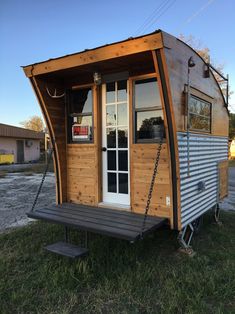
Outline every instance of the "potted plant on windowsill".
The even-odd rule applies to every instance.
[[[164,130],[164,122],[162,118],[163,117],[156,117],[158,118],[154,118],[152,125],[152,138],[161,138],[163,134]]]

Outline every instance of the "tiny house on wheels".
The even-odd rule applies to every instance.
[[[214,75],[215,69],[204,61],[192,48],[178,39],[159,30],[153,33],[69,55],[30,65],[23,68],[33,87],[48,127],[53,146],[53,156],[56,178],[57,204],[33,210],[27,216],[66,226],[66,241],[48,246],[49,250],[71,256],[80,256],[88,251],[84,248],[77,248],[68,242],[68,228],[73,227],[81,230],[105,235],[127,240],[132,242],[155,230],[164,224],[179,232],[179,240],[184,249],[188,248],[194,231],[204,213],[213,208],[218,219],[218,202],[227,195],[228,163],[228,123],[229,119],[227,102]]]

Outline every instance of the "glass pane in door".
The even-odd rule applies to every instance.
[[[116,151],[114,150],[109,150],[107,153],[107,159],[108,163],[107,166],[108,170],[116,170]]]
[[[115,102],[115,82],[110,83],[106,84],[106,103],[111,103]]]
[[[128,146],[128,130],[124,128],[119,128],[118,131],[118,147],[121,148],[127,148]]]
[[[109,105],[108,107],[107,105],[106,112],[106,125],[109,126],[116,125],[116,106],[114,105]]]
[[[128,151],[126,150],[119,150],[118,153],[118,170],[121,171],[128,171]]]
[[[108,173],[108,192],[116,193],[117,191],[116,177],[116,173]]]
[[[127,81],[125,80],[121,81],[118,81],[117,84],[117,98],[118,102],[125,101],[127,100]]]
[[[107,128],[106,133],[107,131],[106,135],[107,133],[106,137],[107,135],[107,148],[115,148],[116,146],[116,128]]]
[[[128,175],[123,173],[120,173],[119,176],[119,193],[126,194],[128,194]]]
[[[117,109],[117,120],[118,118],[117,122],[119,126],[124,125],[126,126],[127,124],[127,104],[125,103],[120,103],[122,104],[118,104]]]

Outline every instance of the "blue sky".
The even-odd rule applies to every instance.
[[[205,46],[209,47],[211,54],[211,59],[216,63],[224,64],[224,72],[229,74],[231,89],[235,91],[235,24],[234,20],[235,0],[154,0],[121,0],[117,1],[109,0],[91,1],[79,0],[42,0],[38,1],[22,0],[0,0],[0,66],[1,70],[0,83],[0,123],[5,123],[15,125],[35,114],[41,115],[40,110],[32,89],[20,66],[71,53],[124,39],[136,35],[142,35],[142,32],[137,32],[144,22],[150,20],[149,27],[141,28],[144,33],[148,33],[160,28],[173,35],[177,36],[181,33],[187,36],[191,34]],[[235,92],[230,101],[235,113]]]

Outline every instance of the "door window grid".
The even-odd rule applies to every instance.
[[[124,194],[118,191],[120,191],[120,185],[121,183],[119,179],[119,174],[123,174],[128,176],[127,184],[128,188],[127,189],[127,193],[123,193],[125,194],[129,194],[129,153],[128,149],[129,145],[129,129],[128,125],[129,123],[128,100],[128,93],[126,93],[126,99],[121,101],[118,101],[118,82],[115,82],[115,86],[114,97],[115,102],[108,102],[107,104],[107,84],[106,87],[105,99],[106,117],[106,136],[108,135],[107,131],[111,129],[114,130],[115,128],[115,135],[116,147],[108,147],[108,144],[107,147],[107,152],[110,151],[115,151],[116,153],[116,170],[109,170],[108,167],[108,154],[107,157],[107,184],[108,192],[112,193],[113,192],[119,194]],[[127,118],[126,120],[127,124],[118,124],[118,105],[120,105],[121,104],[126,104],[127,112]],[[122,170],[119,170],[119,156],[118,151],[127,151],[127,169],[126,171]],[[120,129],[128,131],[127,132],[127,148],[119,147],[119,141],[118,137],[119,133],[118,130],[122,130]],[[115,123],[111,125],[107,125],[107,109],[109,106],[109,110],[111,106],[115,106]],[[113,173],[116,174],[116,192],[112,191],[109,191],[109,173]],[[111,190],[113,190],[113,187],[111,187]]]

